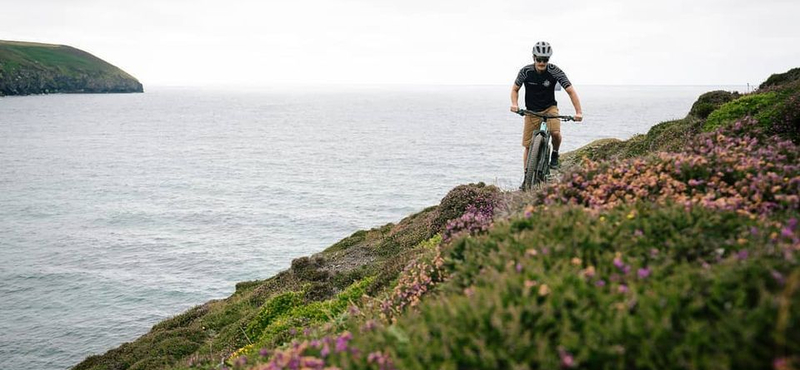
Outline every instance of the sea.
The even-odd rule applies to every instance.
[[[144,94],[62,94],[0,98],[0,369],[69,369],[90,355],[100,354],[147,332],[154,324],[204,302],[229,296],[237,282],[267,278],[289,267],[292,259],[316,253],[358,230],[380,226],[439,203],[449,190],[460,184],[482,182],[513,191],[522,182],[522,118],[510,112],[510,86],[385,86],[191,87],[147,87]],[[563,123],[562,154],[600,138],[627,139],[662,121],[683,118],[699,95],[712,90],[744,91],[745,86],[596,86],[577,87],[584,113],[583,123]],[[569,98],[563,91],[557,93],[561,114],[575,114]]]

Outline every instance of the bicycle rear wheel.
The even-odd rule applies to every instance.
[[[544,143],[544,138],[538,132],[534,134],[527,160],[525,175],[523,185],[524,190],[530,190],[531,187],[540,181],[538,173],[540,173],[539,164],[541,160],[542,147]]]

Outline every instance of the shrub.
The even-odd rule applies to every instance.
[[[747,95],[723,105],[718,109],[709,115],[704,125],[704,131],[711,131],[730,124],[747,116],[756,116],[774,106],[780,99],[780,95],[776,92],[768,92],[757,94]],[[759,119],[759,123],[766,123],[760,121]]]
[[[653,156],[603,164],[588,162],[584,167],[569,174],[565,181],[547,188],[541,195],[545,203],[573,203],[596,209],[612,208],[620,204],[640,200],[662,203],[670,201],[677,202],[686,206],[700,205],[717,209],[734,210],[755,215],[766,215],[772,212],[796,209],[800,206],[800,157],[797,146],[790,141],[760,136],[757,131],[751,130],[752,121],[744,120],[729,128],[701,136],[683,153],[663,153]]]
[[[291,270],[298,279],[306,281],[325,281],[330,277],[328,272],[320,269],[324,266],[325,262],[324,258],[319,256],[315,257],[301,257],[293,260],[291,264]]]
[[[716,91],[713,91],[702,94],[692,106],[690,110],[689,114],[699,118],[704,119],[708,117],[710,113],[717,109],[724,104],[740,97],[739,96],[738,92],[730,92],[719,90]]]
[[[499,190],[496,186],[487,186],[482,182],[477,184],[461,185],[451,190],[442,200],[437,210],[438,213],[432,223],[432,229],[436,232],[443,232],[447,222],[463,215],[467,210],[469,206],[473,206],[479,209],[489,206],[494,207],[497,201]]]
[[[788,84],[793,82],[800,81],[800,68],[794,68],[784,73],[776,74],[771,75],[768,79],[759,86],[759,89],[763,89],[767,88],[780,86]]]

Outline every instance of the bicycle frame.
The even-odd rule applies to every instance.
[[[550,173],[551,137],[547,123],[547,119],[559,119],[563,121],[572,121],[575,119],[570,116],[550,116],[523,109],[519,109],[516,113],[523,116],[526,115],[536,116],[542,118],[539,129],[532,134],[525,171],[522,189],[528,190],[537,184],[546,180]],[[542,136],[541,142],[537,143],[537,136]]]

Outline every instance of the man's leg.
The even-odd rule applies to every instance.
[[[531,144],[534,127],[538,127],[540,121],[536,123],[536,117],[526,116],[524,118],[524,127],[522,141],[522,146],[524,147],[523,164],[523,169],[526,169],[529,147]]]
[[[562,137],[560,131],[553,131],[555,132],[551,132],[552,136],[553,149],[556,153],[559,150],[562,139]]]
[[[548,121],[548,128],[551,134],[553,149],[551,156],[551,160],[550,165],[553,168],[557,167],[559,163],[559,150],[562,140],[560,129],[561,123],[559,119],[552,119]],[[547,109],[545,113],[552,116],[558,115],[559,113],[557,106],[552,106]]]

